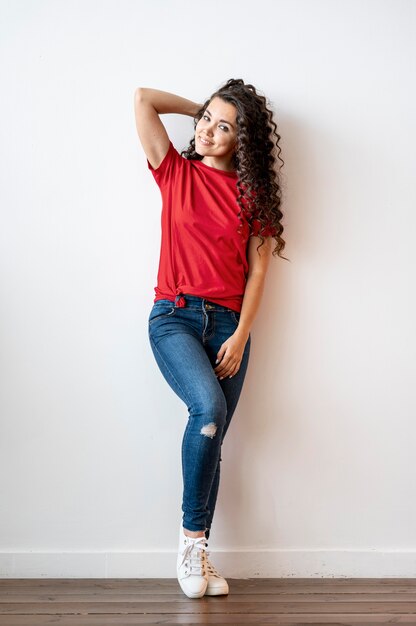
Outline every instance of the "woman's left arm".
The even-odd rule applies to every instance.
[[[268,269],[273,242],[273,237],[266,237],[263,245],[256,251],[262,240],[257,235],[249,238],[247,255],[249,268],[240,316],[238,327],[231,337],[222,345],[217,355],[217,359],[221,361],[214,371],[221,378],[234,375],[238,370],[241,362],[244,349],[249,336],[251,327],[259,308],[263,293],[266,274]]]

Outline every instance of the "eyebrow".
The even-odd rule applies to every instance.
[[[226,120],[222,119],[218,120],[221,122],[224,122],[228,124],[234,129],[234,127],[231,123]],[[205,109],[205,110],[212,118],[212,115],[208,109]]]

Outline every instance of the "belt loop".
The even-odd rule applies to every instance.
[[[175,298],[175,307],[177,307],[181,308],[186,307],[186,301],[184,295],[181,293],[183,292],[178,292]]]

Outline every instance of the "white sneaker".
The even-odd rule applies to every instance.
[[[227,595],[229,592],[229,587],[227,582],[225,578],[221,576],[212,564],[209,559],[210,552],[208,550],[206,553],[206,558],[208,578],[208,583],[205,595],[211,596],[218,595]]]
[[[188,537],[183,531],[183,526],[181,521],[180,532],[179,547],[177,561],[177,575],[178,581],[183,592],[190,598],[200,598],[204,596],[208,583],[208,574],[206,564],[206,546],[207,540],[205,535],[196,538]]]

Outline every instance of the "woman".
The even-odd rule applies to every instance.
[[[280,138],[265,98],[241,79],[230,79],[202,105],[168,92],[142,87],[135,91],[135,116],[138,135],[147,157],[147,164],[162,194],[162,229],[159,265],[154,303],[149,316],[149,340],[156,361],[164,377],[173,390],[187,405],[189,416],[182,443],[183,498],[177,564],[177,577],[182,590],[190,598],[229,593],[227,581],[218,573],[208,559],[207,545],[217,497],[220,477],[221,446],[240,396],[248,364],[251,340],[250,329],[260,304],[273,238],[277,241],[273,255],[283,250],[280,202],[281,191],[276,170],[274,151]],[[194,135],[187,150],[180,153],[174,147],[159,116],[167,113],[185,114],[194,118]]]

